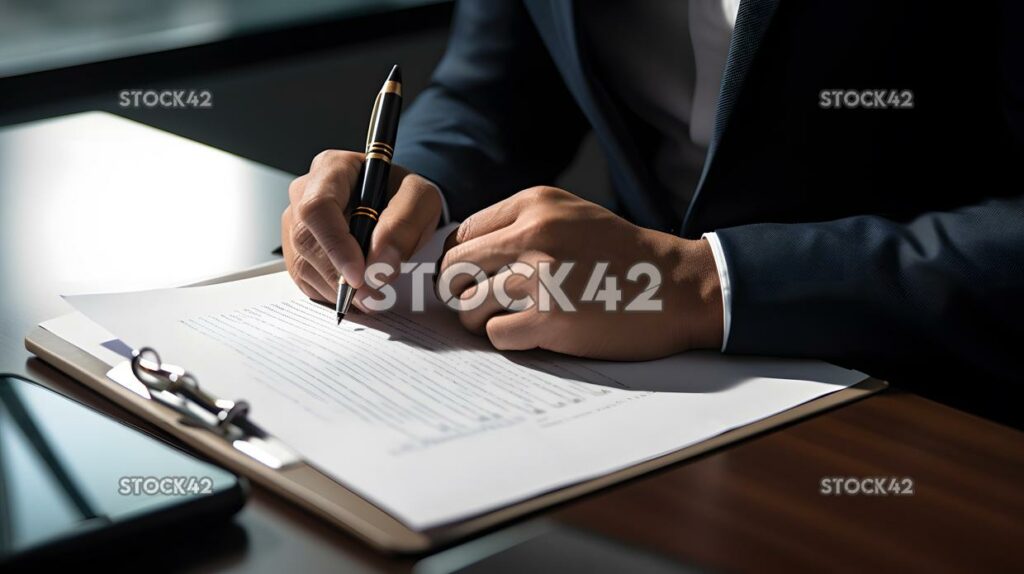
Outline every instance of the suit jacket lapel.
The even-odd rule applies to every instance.
[[[588,68],[585,54],[581,54],[575,16],[575,4],[573,0],[553,0],[547,1],[527,0],[526,4],[554,60],[581,109],[592,125],[608,156],[612,181],[629,204],[625,208],[639,224],[660,229],[666,229],[677,224],[666,217],[666,212],[645,189],[636,171],[638,156],[632,144],[624,124],[611,104],[608,94],[604,90],[599,78],[595,78]]]
[[[700,180],[684,220],[684,234],[692,225],[691,217],[695,212],[694,207],[701,198],[705,180],[710,167],[715,159],[719,142],[726,132],[732,112],[743,88],[752,64],[780,0],[741,0],[740,6],[723,75],[716,115],[714,136],[708,150]]]

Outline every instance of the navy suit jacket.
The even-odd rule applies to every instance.
[[[659,196],[622,115],[590,65],[587,44],[575,22],[585,0],[468,0],[457,3],[449,45],[430,85],[403,118],[395,161],[440,184],[455,218],[462,218],[525,187],[553,182],[574,155],[584,134],[593,129],[606,155],[620,212],[636,223],[695,238],[705,231],[719,232],[732,284],[732,323],[726,352],[826,359],[923,390],[957,393],[965,406],[1000,410],[1005,384],[1024,379],[1024,160],[1024,34],[1020,0],[963,3],[928,0],[783,0],[779,2],[744,74],[724,73],[739,92],[710,151],[699,187],[684,221],[673,220],[668,198]],[[914,109],[827,109],[819,106],[822,89],[912,90]]]

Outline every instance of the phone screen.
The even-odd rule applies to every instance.
[[[232,474],[105,416],[55,392],[23,379],[0,375],[0,559],[64,539],[77,537],[136,518],[149,515],[238,487],[238,479]]]

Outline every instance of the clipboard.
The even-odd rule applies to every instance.
[[[873,394],[887,387],[887,382],[869,377],[854,385],[745,426],[721,434],[704,441],[612,473],[572,485],[462,521],[422,531],[413,530],[389,514],[299,458],[289,458],[286,453],[269,461],[238,443],[253,437],[273,443],[273,438],[248,420],[245,402],[193,395],[190,400],[210,402],[204,410],[215,418],[194,419],[160,401],[146,397],[107,377],[111,366],[41,327],[36,327],[25,338],[26,348],[40,358],[110,400],[153,424],[217,463],[286,499],[357,537],[376,549],[393,553],[414,554],[447,545],[549,507],[624,481]],[[176,380],[187,387],[184,371],[161,364],[158,356],[146,350],[139,350],[132,365],[138,375],[154,377],[159,392],[171,392],[167,383]],[[277,263],[197,283],[203,285],[229,281],[279,271],[284,265]]]

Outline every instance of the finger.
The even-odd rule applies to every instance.
[[[319,300],[320,296],[318,292],[314,288],[304,281],[300,280],[297,284],[299,288],[305,295],[311,299]]]
[[[296,272],[295,263],[300,257],[296,251],[292,241],[293,237],[292,229],[293,223],[292,207],[288,206],[282,214],[281,223],[281,232],[282,254],[289,274],[295,283],[301,287],[304,282],[300,276]]]
[[[382,262],[390,266],[395,272],[386,279],[390,282],[397,275],[401,262],[409,260],[431,238],[441,217],[441,203],[440,196],[433,187],[417,176],[411,175],[403,179],[396,193],[382,213],[374,231],[367,265]]]
[[[310,296],[314,299],[331,303],[335,302],[337,290],[336,286],[332,287],[318,272],[309,272],[302,276],[303,281],[309,285],[314,290],[316,294]]]
[[[295,279],[293,276],[293,279],[300,290],[308,297],[315,300],[320,300],[321,296],[317,290],[305,281],[301,279]]]
[[[304,257],[301,251],[295,244],[296,235],[303,235],[295,233],[296,223],[293,218],[291,205],[282,213],[282,249],[287,268],[291,276],[296,283],[305,283],[315,287],[317,293],[324,294],[324,285],[332,292],[336,292],[338,273],[326,259],[326,255],[319,249],[314,250],[312,256],[319,259],[320,265],[313,264],[311,258]],[[321,268],[329,274],[325,276]]]
[[[482,209],[470,216],[462,222],[451,237],[455,244],[460,244],[491,233],[511,225],[516,221],[521,207],[523,198],[520,193]]]
[[[316,290],[319,295],[317,300],[333,300],[336,289],[331,287],[331,283],[325,280],[306,259],[300,256],[296,256],[289,267],[289,272],[293,279],[297,284],[301,281],[309,285]]]
[[[464,308],[459,314],[460,323],[471,332],[481,335],[485,334],[487,321],[500,313],[525,311],[520,305],[531,305],[536,303],[536,272],[527,278],[523,270],[506,267],[483,284],[470,286],[461,296]],[[487,295],[479,304],[473,305],[469,304],[481,288],[485,288]],[[499,295],[499,290],[503,290],[503,296]]]
[[[297,205],[301,199],[306,183],[310,177],[308,173],[294,179],[289,185],[288,191],[289,195],[289,200],[291,205]]]
[[[297,255],[305,259],[328,284],[337,285],[340,273],[320,245],[312,231],[305,222],[300,220],[292,223],[291,243]]]
[[[543,331],[542,322],[542,315],[535,307],[528,310],[515,313],[499,314],[489,319],[486,324],[486,335],[494,347],[499,350],[526,350],[540,347],[541,342],[540,335]]]
[[[358,287],[362,285],[365,264],[360,247],[349,231],[345,210],[361,164],[358,154],[342,152],[329,153],[324,152],[315,159],[296,210],[299,220],[305,224],[331,262],[349,284]]]
[[[516,261],[522,253],[516,230],[512,227],[506,227],[463,243],[456,244],[443,255],[437,272],[447,280],[452,294],[458,296],[476,282],[473,276],[465,273],[454,275],[444,276],[445,271],[458,263],[468,263],[480,268],[487,276],[493,276],[505,266]]]

